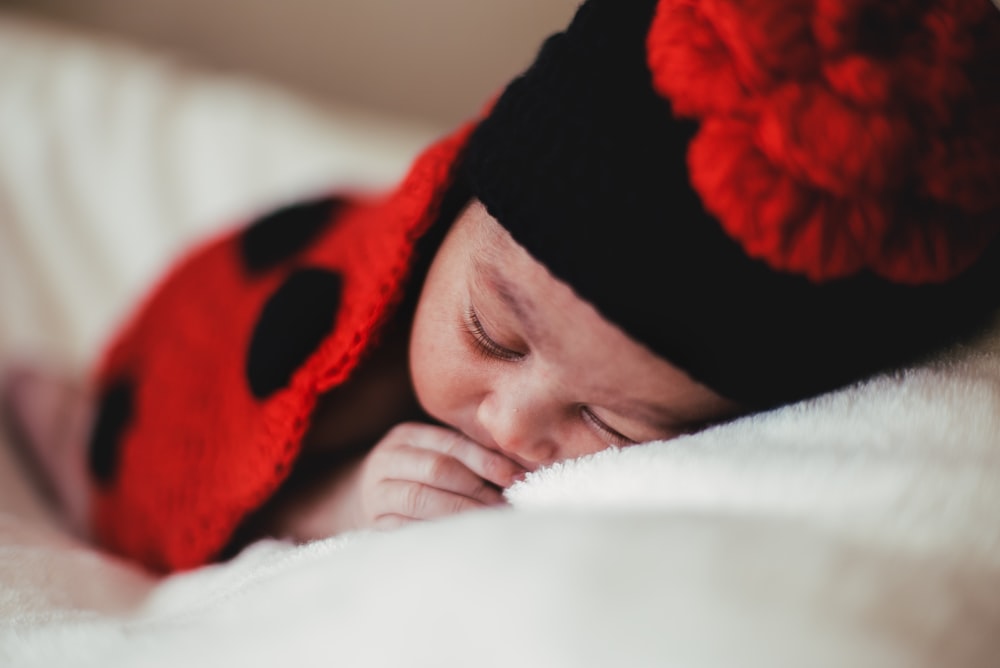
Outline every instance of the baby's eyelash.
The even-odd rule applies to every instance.
[[[633,445],[638,442],[625,436],[610,427],[599,418],[592,410],[585,406],[581,406],[580,411],[582,418],[591,425],[606,436],[609,437],[614,445],[623,446]]]
[[[498,343],[487,334],[474,309],[470,307],[466,310],[463,322],[465,330],[471,336],[476,349],[486,357],[490,359],[514,362],[524,358],[525,354],[511,350]]]

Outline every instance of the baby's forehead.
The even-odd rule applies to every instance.
[[[471,252],[484,256],[484,260],[493,260],[499,255],[514,248],[519,247],[509,233],[497,219],[492,216],[478,200],[473,200],[459,216],[456,225],[463,227],[465,232],[462,236],[470,241]]]
[[[477,242],[473,244],[467,257],[471,280],[498,296],[522,318],[527,319],[537,310],[552,306],[559,301],[552,298],[552,284],[558,282],[547,269],[513,240],[507,232],[495,224],[478,226],[482,231]]]

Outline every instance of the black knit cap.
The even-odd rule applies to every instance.
[[[471,137],[458,166],[458,188],[468,189],[528,252],[626,333],[710,388],[749,407],[766,407],[811,396],[916,360],[985,326],[1000,305],[1000,241],[994,239],[972,267],[944,282],[915,285],[898,284],[866,271],[821,283],[750,257],[707,211],[691,184],[687,159],[689,144],[700,125],[676,117],[668,100],[654,90],[645,41],[657,5],[654,0],[589,0],[582,5],[569,29],[548,39],[531,68],[509,85]]]

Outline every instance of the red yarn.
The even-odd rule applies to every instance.
[[[434,219],[437,198],[445,191],[452,163],[472,128],[470,124],[427,150],[416,162],[400,187],[385,200],[352,202],[338,211],[336,222],[297,257],[301,265],[334,270],[344,277],[344,289],[335,327],[293,375],[287,386],[262,400],[252,395],[245,372],[248,343],[265,302],[285,278],[287,270],[249,277],[241,259],[239,229],[196,250],[169,274],[107,352],[98,375],[98,385],[106,386],[118,379],[136,379],[133,415],[119,443],[116,475],[108,486],[97,489],[93,511],[94,531],[104,546],[162,572],[198,566],[217,556],[242,520],[271,497],[291,469],[318,395],[348,378],[392,305],[400,298],[401,285],[411,263],[413,245]]]
[[[648,59],[657,91],[670,100],[675,114],[702,121],[688,154],[692,183],[707,209],[748,254],[779,270],[802,274],[819,283],[867,270],[895,282],[914,284],[945,281],[969,267],[1000,232],[1000,15],[988,0],[661,0],[647,39]]]

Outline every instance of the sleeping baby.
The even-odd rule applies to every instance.
[[[190,568],[223,557],[259,535],[310,540],[362,528],[387,528],[503,504],[502,489],[534,469],[608,448],[676,437],[733,417],[803,399],[914,361],[985,327],[1000,303],[1000,82],[1000,15],[988,0],[928,3],[798,0],[780,3],[586,0],[567,29],[547,40],[534,63],[475,120],[425,150],[396,190],[379,199],[328,194],[285,206],[193,250],[161,281],[108,347],[85,394],[38,371],[11,375],[4,392],[22,435],[76,525],[105,547],[162,571]]]

